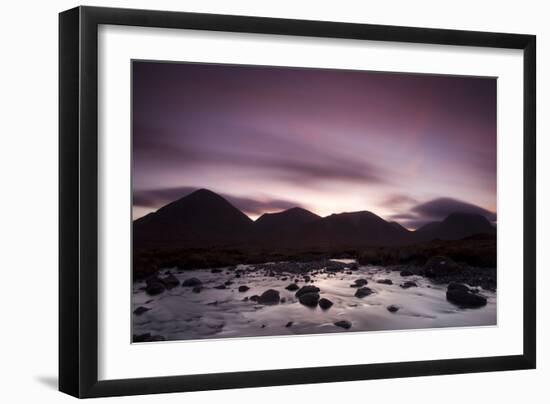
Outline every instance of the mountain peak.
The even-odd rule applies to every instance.
[[[185,198],[192,197],[196,198],[197,197],[208,197],[221,198],[223,199],[220,195],[208,189],[202,188],[196,190],[185,196],[183,197]]]
[[[134,222],[134,242],[138,245],[148,245],[163,246],[167,244],[173,246],[192,246],[196,244],[201,245],[205,243],[226,244],[235,244],[245,240],[252,225],[252,220],[221,196],[207,189],[199,189],[177,200],[166,205],[145,217]]]
[[[294,207],[280,212],[263,214],[258,218],[254,224],[257,231],[264,237],[271,237],[294,232],[305,225],[321,219],[319,216],[301,207]]]
[[[270,213],[265,213],[260,216],[257,220],[258,221],[263,218],[273,217],[277,216],[281,217],[286,216],[294,216],[292,217],[301,216],[306,216],[319,218],[319,216],[303,208],[299,207],[293,207],[282,211]]]
[[[303,208],[299,207],[294,207],[287,210],[271,213],[265,213],[258,218],[255,222],[260,222],[270,220],[276,220],[274,219],[280,220],[284,218],[295,219],[317,219],[321,217]]]
[[[445,240],[460,239],[478,234],[487,234],[491,235],[496,234],[496,230],[491,224],[486,217],[478,213],[462,212],[453,212],[440,222],[432,222],[425,225],[416,230],[415,234],[422,240],[441,239]]]

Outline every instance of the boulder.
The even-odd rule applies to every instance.
[[[317,287],[312,285],[302,286],[296,293],[295,296],[299,298],[302,295],[308,293],[319,293],[320,291],[321,290]]]
[[[391,279],[380,279],[376,281],[379,285],[380,284],[393,285],[393,283]]]
[[[162,283],[164,283],[164,284],[167,289],[171,289],[179,285],[181,283],[180,282],[175,276],[170,273],[169,275],[161,279]]]
[[[400,285],[401,288],[406,289],[413,287],[417,287],[418,286],[416,282],[412,281],[406,281]]]
[[[315,292],[310,292],[312,293],[306,293],[299,296],[299,302],[304,305],[310,307],[316,307],[319,301],[320,296],[319,294]]]
[[[460,307],[465,308],[476,308],[484,306],[487,304],[487,299],[483,295],[476,293],[472,292],[468,287],[462,284],[455,284],[450,284],[447,290],[446,297],[448,301]],[[454,286],[450,289],[451,285]]]
[[[447,275],[454,274],[461,272],[462,268],[454,261],[450,258],[443,256],[434,256],[429,259],[424,266],[423,271],[425,276],[435,278],[439,276],[443,276]]]
[[[394,313],[398,311],[399,309],[399,307],[395,305],[391,305],[387,307],[387,310],[392,313]]]
[[[370,295],[375,292],[374,291],[368,287],[362,287],[358,289],[357,290],[354,295],[355,297],[362,298]]]
[[[354,283],[360,287],[361,286],[367,285],[368,283],[368,281],[366,279],[362,278],[358,279],[356,279]]]
[[[280,295],[278,291],[273,289],[268,289],[259,296],[258,301],[261,304],[267,305],[271,305],[278,304],[280,301]]]
[[[285,289],[291,291],[295,291],[299,289],[299,287],[296,283],[292,283],[288,285]]]
[[[157,281],[152,280],[147,282],[147,286],[145,290],[147,294],[152,295],[156,295],[161,293],[165,291],[167,289],[166,288],[163,282],[157,279]]]
[[[132,312],[136,315],[140,315],[150,310],[151,310],[151,308],[142,306],[139,306]]]
[[[345,329],[350,329],[352,325],[353,324],[349,321],[345,320],[341,320],[336,322],[335,321],[334,325]]]
[[[238,291],[241,292],[245,292],[249,290],[250,289],[249,287],[245,285],[241,285],[240,287],[239,285]]]
[[[333,302],[328,299],[324,298],[321,298],[318,303],[320,308],[324,310],[328,310],[333,304]]]
[[[287,326],[287,328],[292,326],[293,324],[292,320],[291,322],[290,320],[285,326],[286,328]]]
[[[198,286],[202,285],[202,281],[199,279],[195,277],[191,278],[189,278],[184,280],[182,283],[182,287],[191,287]]]

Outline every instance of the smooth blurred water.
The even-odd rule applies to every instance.
[[[194,276],[202,280],[204,288],[200,293],[193,293],[191,288],[178,286],[157,296],[148,296],[141,288],[146,284],[137,282],[133,286],[133,309],[144,306],[152,309],[140,315],[133,315],[133,334],[149,333],[163,336],[168,340],[178,340],[275,335],[310,334],[333,332],[416,329],[427,328],[496,325],[496,293],[485,291],[480,292],[489,299],[487,305],[476,309],[461,309],[445,300],[446,285],[435,285],[425,278],[418,276],[401,277],[398,271],[389,271],[382,267],[362,266],[351,274],[345,273],[310,275],[315,285],[321,289],[320,295],[334,303],[330,309],[310,308],[300,304],[294,294],[284,288],[298,276],[291,274],[279,274],[275,277],[268,275],[269,271],[260,270],[246,273],[237,279],[234,272],[211,273],[210,270],[169,271],[181,281]],[[245,296],[259,295],[268,289],[277,289],[286,302],[267,307],[251,301],[242,301]],[[362,299],[354,297],[356,289],[349,286],[358,278],[368,279],[368,286],[376,292]],[[352,324],[351,329],[345,330],[333,324],[340,320],[349,320]],[[419,286],[403,290],[399,285],[408,280],[415,281]],[[224,290],[213,289],[228,280],[235,282]],[[378,284],[376,279],[391,279],[394,285]],[[386,309],[390,304],[400,307],[396,313],[391,313]],[[251,288],[243,294],[237,290],[240,285],[246,285]],[[354,260],[338,260],[350,265]],[[307,284],[300,280],[299,287]],[[293,322],[292,326],[286,327],[288,322]],[[286,276],[287,280],[280,280]]]

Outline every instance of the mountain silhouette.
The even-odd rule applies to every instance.
[[[372,246],[393,245],[406,243],[409,239],[407,230],[403,228],[398,228],[371,212],[367,211],[361,211],[357,212],[349,212],[331,215],[314,222],[307,224],[298,235],[298,239],[296,243],[305,247],[329,248],[346,246],[348,247],[366,245]]]
[[[392,222],[387,222],[395,228],[401,231],[408,232],[410,231],[408,230],[400,224],[394,221],[390,221]]]
[[[211,191],[204,189],[200,189],[167,205],[154,212],[134,221],[133,226],[134,233],[133,238],[135,247],[148,246],[163,247],[186,246],[204,246],[226,244],[233,244],[245,241],[250,233],[253,225],[252,220],[222,197]]]
[[[321,217],[303,208],[296,207],[281,212],[264,214],[255,221],[254,226],[255,234],[264,241],[270,241],[289,237],[291,238],[305,225],[321,219]]]
[[[442,222],[432,222],[423,226],[414,232],[416,241],[427,241],[435,239],[448,240],[455,240],[464,238],[478,234],[496,234],[496,228],[492,226],[490,222],[483,216],[478,214],[457,212],[449,214]]]
[[[384,246],[406,245],[436,239],[455,240],[480,234],[494,235],[497,231],[483,215],[469,213],[452,213],[442,221],[429,223],[415,231],[409,231],[396,222],[388,222],[370,211],[348,212],[322,217],[302,208],[297,207],[280,212],[263,214],[255,222],[218,194],[205,189],[201,189],[168,204],[156,211],[134,221],[133,226],[133,239],[135,248],[161,248],[190,247],[207,248],[217,246],[257,246],[273,248],[316,248],[325,249],[345,247]]]

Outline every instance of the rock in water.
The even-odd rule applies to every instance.
[[[393,283],[391,279],[382,279],[375,281],[379,284],[393,285]]]
[[[368,281],[366,279],[362,278],[358,279],[355,280],[355,285],[362,286],[367,285],[368,283]]]
[[[297,284],[293,283],[289,284],[285,289],[291,291],[295,291],[299,289],[299,286]]]
[[[394,313],[398,311],[399,309],[399,307],[395,305],[391,305],[387,307],[387,310],[392,313]]]
[[[436,256],[429,259],[424,266],[423,270],[426,277],[435,277],[447,275],[457,273],[463,269],[459,265],[450,258],[443,256]]]
[[[352,325],[352,323],[346,320],[342,320],[334,323],[334,325],[345,329],[350,329]]]
[[[245,285],[241,285],[240,287],[239,285],[238,291],[241,292],[245,292],[249,290],[250,289],[249,287]]]
[[[135,309],[133,313],[136,315],[140,315],[150,310],[151,310],[151,308],[142,306],[139,306],[139,307]]]
[[[145,289],[146,293],[150,295],[156,295],[161,293],[165,291],[166,288],[163,282],[157,277],[153,277],[146,280],[147,285]]]
[[[280,301],[280,295],[278,291],[273,289],[268,289],[260,295],[258,299],[258,303],[266,305],[271,305],[278,304]]]
[[[202,281],[195,277],[191,278],[189,278],[183,281],[182,286],[183,287],[191,287],[198,286],[202,285]]]
[[[202,286],[195,286],[194,288],[193,286],[192,292],[195,293],[200,293],[202,290]]]
[[[306,306],[311,307],[316,307],[319,301],[320,297],[318,293],[312,292],[310,293],[306,293],[299,296],[299,299],[300,303]]]
[[[484,306],[487,304],[487,299],[483,296],[477,293],[472,292],[466,285],[454,283],[450,283],[448,287],[446,295],[447,300],[452,303],[460,307],[465,308],[476,308]]]
[[[368,287],[362,287],[356,290],[354,297],[362,298],[371,295],[373,292],[374,294],[373,290]]]
[[[289,321],[285,326],[286,328],[287,326],[287,328],[292,326],[293,325],[293,321]]]
[[[226,285],[222,284],[220,285],[218,285],[214,287],[214,289],[218,289],[221,290],[226,289]]]
[[[408,270],[402,270],[400,273],[401,276],[404,277],[410,276],[414,275],[412,271]]]
[[[180,282],[174,275],[170,274],[169,275],[161,279],[167,289],[171,289],[179,285],[181,283]]]
[[[297,291],[295,295],[295,296],[299,298],[302,295],[308,293],[319,293],[320,291],[320,289],[318,287],[310,285],[306,285],[308,286],[304,286]]]
[[[417,287],[418,285],[413,281],[407,281],[400,285],[401,288],[406,289],[407,289],[411,287]]]
[[[321,298],[318,303],[321,308],[321,309],[326,310],[330,308],[333,304],[333,302],[328,299],[324,298]]]

